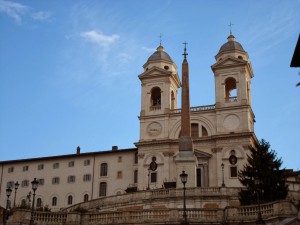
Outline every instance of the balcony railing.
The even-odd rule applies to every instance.
[[[154,111],[159,110],[161,109],[161,105],[153,105],[155,106],[150,106],[150,111]]]
[[[204,105],[206,106],[201,106],[191,107],[190,110],[192,112],[204,111],[215,110],[215,105]],[[170,111],[172,112],[171,113],[177,114],[175,113],[181,113],[181,110],[183,109],[174,109]]]
[[[237,102],[237,97],[236,96],[234,97],[225,98],[225,102],[228,103],[233,102]]]

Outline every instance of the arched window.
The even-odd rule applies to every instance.
[[[175,107],[175,96],[173,91],[171,91],[171,109],[174,109]]]
[[[38,208],[42,207],[42,199],[41,198],[37,198],[36,208],[37,207]]]
[[[225,101],[228,102],[236,102],[237,100],[237,96],[236,81],[235,79],[230,77],[225,80]]]
[[[105,182],[101,182],[100,185],[99,192],[99,196],[106,196],[107,183]]]
[[[73,197],[74,196],[70,195],[68,197],[68,205],[72,205],[73,203]]]
[[[26,205],[26,199],[22,199],[21,203],[21,207],[26,207],[27,203]]]
[[[84,202],[90,201],[89,200],[89,196],[90,195],[86,194],[84,196]]]
[[[203,125],[202,127],[202,136],[205,137],[203,136],[208,136],[208,134],[207,130]]]
[[[102,163],[101,165],[100,172],[100,176],[107,176],[107,167],[108,167],[107,163]]]
[[[57,197],[53,197],[52,200],[52,206],[57,206]]]
[[[159,87],[155,87],[151,89],[151,105],[150,110],[160,110],[161,108],[161,89]]]

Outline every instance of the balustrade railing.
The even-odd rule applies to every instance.
[[[153,106],[150,106],[150,111],[160,110],[161,109],[161,105],[157,105]]]
[[[215,110],[215,105],[204,105],[206,106],[201,106],[191,107],[190,110],[191,112],[204,111]],[[181,113],[181,110],[183,109],[174,109],[170,111],[170,112],[174,114]]]
[[[48,225],[79,224],[85,225],[120,224],[154,224],[158,223],[173,224],[177,224],[183,219],[183,211],[182,206],[179,205],[174,208],[145,209],[141,208],[135,210],[134,208],[120,211],[92,211],[84,213],[72,212],[59,213],[47,212],[36,212],[34,217],[36,225]],[[218,224],[225,221],[255,221],[259,211],[258,205],[253,206],[228,207],[222,208],[205,208],[205,206],[200,208],[187,208],[187,217],[190,222],[208,222]],[[293,215],[296,209],[292,202],[286,201],[281,201],[268,204],[261,204],[261,212],[264,219],[277,217],[281,219]],[[16,220],[10,221],[14,224],[21,224],[25,217],[29,219],[30,211],[20,210],[18,216],[18,211],[14,212],[12,219],[16,216]],[[155,192],[157,194],[163,192]],[[26,217],[24,213],[28,213]]]
[[[38,211],[34,213],[35,221],[39,222],[43,222],[60,223],[65,223],[67,218],[67,213],[60,213],[42,212],[38,212]]]
[[[228,102],[226,103],[231,102],[237,102],[237,97],[235,96],[236,97],[231,97],[225,98],[225,102]]]

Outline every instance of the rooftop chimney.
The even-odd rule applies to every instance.
[[[118,146],[112,146],[112,151],[117,151],[118,150]]]
[[[78,146],[77,149],[76,154],[80,154],[80,146]]]

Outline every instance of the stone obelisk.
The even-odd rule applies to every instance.
[[[190,105],[189,90],[189,68],[187,59],[186,44],[188,43],[184,42],[185,46],[183,55],[184,55],[182,66],[182,97],[181,102],[182,100],[181,119],[181,129],[179,141],[179,151],[175,158],[176,165],[177,169],[178,182],[177,183],[179,187],[181,186],[180,181],[179,175],[181,174],[183,170],[188,174],[188,178],[187,187],[196,187],[196,178],[197,158],[195,157],[192,138],[191,137]]]

